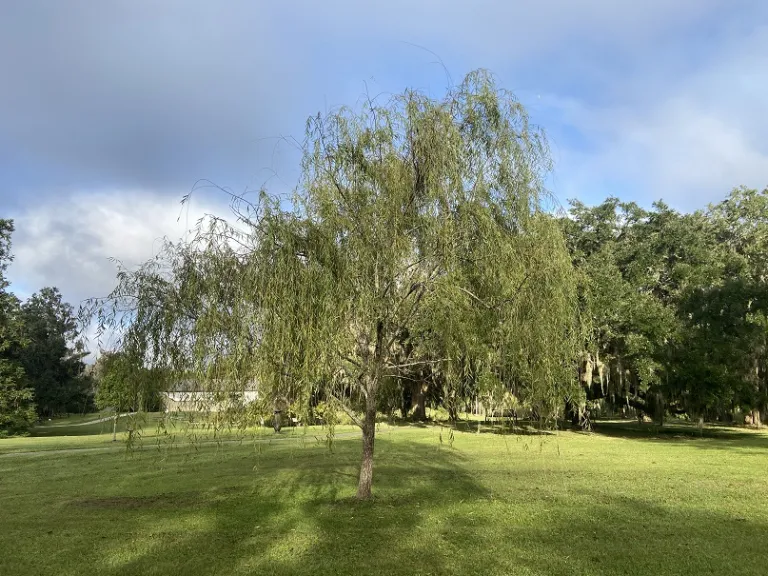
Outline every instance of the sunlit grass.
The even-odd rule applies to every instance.
[[[644,429],[613,424],[592,435],[567,432],[535,437],[455,432],[452,448],[445,428],[384,427],[378,436],[373,503],[353,502],[359,454],[359,439],[339,437],[331,454],[319,434],[291,437],[293,430],[280,435],[288,441],[187,445],[165,450],[77,452],[0,456],[0,573],[20,576],[46,574],[526,574],[697,574],[764,574],[768,528],[768,435],[744,431],[721,433],[656,435]],[[88,447],[99,436],[10,440],[16,444],[59,441],[62,448]]]
[[[82,414],[71,414],[49,418],[42,418],[35,428],[40,429],[53,428],[63,426],[65,427],[85,423],[92,422],[99,419],[111,416],[112,415],[111,411],[101,411],[101,412]]]
[[[165,422],[165,428],[159,428],[158,424],[164,416],[160,413],[144,413],[134,416],[125,416],[118,419],[117,442],[113,442],[112,421],[96,422],[89,424],[78,423],[68,426],[40,426],[33,428],[31,436],[13,437],[0,441],[0,455],[7,453],[21,453],[54,450],[76,451],[80,450],[97,451],[116,450],[125,452],[127,448],[128,430],[134,430],[134,443],[137,448],[148,448],[166,449],[172,446],[182,445],[189,449],[196,449],[198,445],[222,442],[229,444],[237,443],[285,441],[290,440],[300,443],[326,441],[329,429],[318,425],[308,426],[284,426],[280,434],[275,434],[271,428],[257,426],[243,428],[224,426],[214,429],[210,422],[200,420],[191,422],[183,415],[171,415]],[[359,434],[359,429],[352,425],[337,425],[334,435],[342,437]],[[387,429],[387,424],[381,424],[380,428]],[[92,414],[92,420],[98,419]]]

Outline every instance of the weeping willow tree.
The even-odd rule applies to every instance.
[[[486,392],[513,394],[544,414],[556,411],[564,395],[578,388],[575,378],[577,308],[572,266],[561,232],[552,217],[542,179],[550,167],[545,140],[510,93],[497,88],[491,75],[478,70],[438,100],[410,90],[383,103],[369,100],[357,109],[346,108],[308,120],[303,160],[303,176],[290,202],[262,191],[257,202],[235,199],[232,219],[211,218],[200,222],[193,241],[167,245],[160,255],[137,270],[120,270],[118,288],[107,298],[90,302],[102,328],[125,327],[126,341],[141,349],[147,361],[181,378],[192,378],[217,399],[230,398],[250,382],[257,382],[261,398],[308,407],[311,397],[322,397],[327,408],[346,411],[362,429],[362,456],[357,497],[371,497],[376,414],[420,366],[441,377],[447,403],[465,400],[468,377]]]

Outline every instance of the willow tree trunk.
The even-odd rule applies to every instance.
[[[579,409],[577,405],[573,403],[571,399],[566,399],[565,406],[565,419],[570,420],[572,427],[577,427],[581,424],[580,419]]]
[[[653,400],[654,404],[653,407],[654,415],[654,419],[659,427],[664,427],[665,406],[664,399],[662,395],[657,392],[654,396]]]
[[[366,404],[366,408],[362,428],[362,459],[357,494],[357,500],[365,500],[370,498],[372,494],[373,466],[375,436],[376,414],[376,405],[374,396],[370,394]]]
[[[412,385],[412,396],[411,407],[413,420],[422,421],[426,420],[426,386],[421,382],[414,382]]]
[[[119,416],[119,411],[116,411],[113,418],[113,437],[112,441],[116,443],[116,434],[117,424]]]
[[[752,410],[752,422],[753,426],[757,428],[761,428],[762,426],[762,417],[761,412],[759,408],[756,408]]]

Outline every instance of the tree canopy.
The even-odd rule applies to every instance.
[[[35,419],[35,407],[33,401],[33,391],[26,385],[23,368],[19,359],[20,353],[25,344],[22,327],[19,301],[14,294],[8,291],[9,284],[5,276],[8,265],[12,261],[11,248],[11,235],[15,229],[12,221],[0,219],[0,436],[25,432]]]
[[[477,71],[439,100],[411,90],[381,104],[369,99],[358,111],[348,108],[309,119],[304,150],[304,176],[293,197],[286,201],[263,191],[255,203],[236,197],[234,223],[212,217],[189,244],[170,245],[155,259],[135,271],[121,270],[119,285],[109,299],[92,302],[104,326],[129,326],[124,341],[143,351],[146,361],[194,378],[215,394],[229,394],[254,378],[264,399],[285,398],[303,413],[317,395],[348,412],[363,429],[363,450],[358,497],[370,497],[376,414],[406,385],[414,367],[427,368],[448,404],[464,399],[470,388],[489,397],[527,402],[542,417],[555,416],[562,397],[579,392],[571,365],[580,344],[576,283],[562,231],[548,212],[549,199],[541,182],[550,166],[545,140],[511,94],[497,88],[491,75]]]
[[[84,374],[85,367],[83,360],[86,354],[83,343],[79,337],[77,320],[72,306],[62,300],[61,293],[55,288],[44,288],[30,297],[21,307],[21,319],[27,344],[21,352],[20,359],[27,381],[33,388],[39,415],[48,417],[58,414],[88,412],[93,406],[92,382]]]
[[[586,298],[593,322],[580,370],[587,395],[597,409],[631,407],[662,421],[665,412],[703,418],[733,420],[737,411],[751,412],[749,419],[759,426],[766,408],[766,304],[768,300],[766,261],[768,230],[768,192],[737,188],[722,202],[691,214],[680,214],[659,201],[650,211],[612,197],[592,209],[574,200],[569,218],[562,219],[574,263],[584,273]]]
[[[0,220],[0,435],[25,434],[38,416],[49,416],[71,412],[87,412],[93,408],[91,380],[84,374],[85,365],[83,359],[86,353],[79,337],[77,320],[71,306],[63,301],[60,292],[55,288],[45,288],[23,302],[9,290],[10,285],[5,276],[7,268],[11,261],[11,235],[15,229],[11,220]]]

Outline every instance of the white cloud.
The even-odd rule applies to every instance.
[[[743,185],[758,188],[768,185],[768,148],[764,136],[768,129],[764,94],[768,91],[768,68],[765,57],[768,52],[768,27],[757,27],[751,34],[729,38],[719,56],[696,71],[672,80],[649,75],[633,77],[632,88],[636,92],[619,99],[620,105],[601,107],[578,99],[548,95],[541,100],[539,112],[557,119],[562,137],[555,138],[554,155],[557,162],[557,194],[568,197],[611,193],[626,196],[626,187],[634,187],[644,204],[660,198],[679,209],[702,208],[706,203],[721,200],[734,186]],[[568,144],[563,127],[574,129],[586,140],[587,146]]]
[[[14,262],[8,270],[12,290],[22,299],[45,286],[57,286],[64,296],[76,309],[84,299],[107,295],[116,285],[116,265],[109,258],[117,259],[129,267],[135,267],[155,255],[164,236],[173,241],[185,238],[201,216],[211,213],[226,216],[226,207],[201,194],[183,207],[180,203],[181,195],[160,195],[145,191],[117,191],[112,190],[63,195],[42,204],[31,206],[13,216],[16,230],[13,239]],[[96,338],[96,327],[93,323],[85,332],[89,348],[94,354],[99,346],[108,348],[114,345],[114,336],[109,333],[100,338]]]
[[[53,199],[42,204],[28,206],[23,212],[13,215],[16,229],[13,240],[14,262],[8,271],[13,288],[22,295],[26,295],[44,286],[57,286],[67,300],[76,306],[85,298],[107,295],[116,284],[116,266],[108,259],[116,258],[128,266],[135,266],[152,257],[156,252],[163,237],[175,240],[181,239],[202,215],[214,211],[221,215],[221,207],[194,197],[190,205],[182,207],[180,203],[181,195],[155,195],[146,191],[101,191],[78,193]]]

